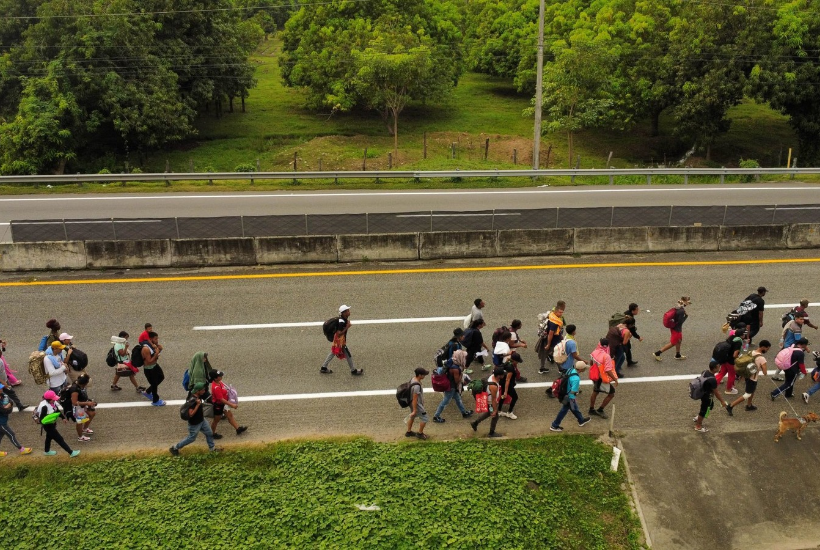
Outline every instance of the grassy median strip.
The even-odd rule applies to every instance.
[[[586,435],[498,441],[470,440],[446,442],[377,443],[367,439],[286,442],[210,455],[185,449],[182,457],[160,456],[26,461],[5,459],[0,479],[6,497],[0,500],[0,515],[10,535],[8,548],[44,548],[56,545],[68,548],[192,548],[237,546],[243,548],[440,548],[536,548],[591,549],[641,548],[640,526],[622,489],[625,474],[608,469],[612,450]]]

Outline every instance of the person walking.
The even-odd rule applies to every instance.
[[[45,343],[46,349],[54,342],[59,340],[59,336],[61,333],[61,326],[59,322],[55,319],[51,319],[46,323],[46,327],[51,331],[48,335]]]
[[[65,347],[63,352],[64,356],[63,361],[67,367],[66,374],[70,382],[73,383],[84,373],[88,363],[88,359],[85,353],[75,348],[73,344],[73,336],[64,332],[59,335],[59,340]]]
[[[737,332],[746,329],[739,325],[734,334],[730,334],[725,341],[719,342],[713,350],[712,358],[720,367],[719,372],[715,377],[719,386],[728,374],[727,388],[725,393],[729,395],[736,395],[738,392],[734,385],[736,377],[735,366],[735,361],[739,355],[744,345],[743,336],[744,332]]]
[[[27,408],[28,406],[22,403],[13,386],[13,375],[9,366],[5,359],[4,353],[5,349],[5,341],[0,341],[0,368],[0,384],[5,385],[4,395],[8,398],[10,402],[17,406],[19,411],[21,412]]]
[[[111,387],[111,391],[119,391],[122,389],[118,384],[119,380],[124,377],[129,379],[138,394],[146,391],[146,388],[140,386],[136,379],[136,373],[131,364],[131,359],[128,340],[129,334],[125,331],[121,331],[117,337],[112,337],[111,341],[114,352],[114,356],[117,362],[115,366],[115,372]]]
[[[210,451],[214,452],[218,450],[215,445],[212,431],[209,423],[205,420],[202,407],[203,403],[203,398],[206,391],[206,384],[202,382],[198,382],[194,387],[190,398],[186,401],[185,405],[188,406],[188,436],[176,444],[170,447],[169,451],[173,456],[178,456],[180,449],[194,442],[201,431],[204,434]]]
[[[77,380],[64,391],[63,395],[68,394],[69,398],[63,407],[66,418],[75,423],[75,427],[79,442],[87,442],[91,441],[91,436],[94,432],[90,425],[96,414],[96,409],[97,403],[89,398],[87,394],[87,388],[90,381],[88,374],[81,374]]]
[[[346,359],[350,369],[351,375],[363,375],[363,369],[357,369],[352,358],[352,355],[346,343],[346,337],[351,325],[350,319],[351,309],[348,305],[342,305],[339,309],[339,316],[330,354],[329,354],[319,370],[323,374],[331,374],[333,371],[329,369],[329,365],[333,358],[337,357],[341,359]]]
[[[80,450],[72,450],[65,441],[58,431],[56,425],[58,420],[62,419],[65,423],[67,420],[57,404],[58,396],[54,391],[50,390],[43,394],[43,399],[37,408],[39,419],[43,429],[46,434],[44,452],[45,456],[54,456],[58,452],[51,450],[51,443],[55,442],[73,458],[80,454]]]
[[[409,415],[405,420],[406,426],[405,437],[415,437],[422,440],[427,440],[428,436],[424,432],[425,427],[429,420],[426,410],[424,406],[422,380],[429,374],[429,370],[419,367],[414,370],[414,377],[411,381],[411,392],[412,398],[411,411]],[[419,419],[419,428],[418,432],[413,431],[413,425],[416,419]]]
[[[523,360],[518,352],[514,352],[509,356],[509,360],[505,361],[501,366],[506,373],[502,381],[502,392],[505,399],[499,404],[498,411],[498,415],[514,420],[518,418],[514,413],[514,409],[518,399],[518,395],[515,387],[517,382],[516,377],[517,367],[518,363],[523,363]],[[505,404],[508,404],[508,411],[504,413],[503,408]],[[509,396],[510,402],[506,403]]]
[[[23,383],[15,376],[18,372],[12,369],[5,357],[5,350],[7,344],[5,340],[0,340],[0,356],[0,360],[2,363],[2,370],[3,380],[8,382],[7,386],[11,388],[21,385]]]
[[[763,322],[765,305],[765,300],[763,299],[767,293],[767,288],[763,286],[759,286],[756,293],[749,295],[744,302],[748,301],[754,304],[754,308],[746,313],[741,319],[748,326],[748,333],[750,341],[754,339],[755,336],[763,326]]]
[[[717,389],[718,384],[715,378],[715,373],[718,369],[718,363],[711,361],[709,364],[709,370],[703,372],[701,376],[703,377],[701,403],[698,415],[692,419],[695,424],[694,430],[700,433],[707,433],[709,430],[703,426],[703,421],[714,407],[714,402],[713,398],[717,398],[722,405],[727,408],[727,404]]]
[[[564,428],[560,426],[567,413],[571,411],[578,421],[579,426],[583,427],[590,421],[590,417],[584,417],[581,413],[577,404],[576,398],[580,388],[580,372],[586,371],[587,366],[582,360],[570,368],[566,374],[568,378],[567,383],[567,393],[562,400],[562,407],[550,426],[550,430],[554,432],[562,432]]]
[[[788,348],[794,345],[796,341],[802,338],[802,330],[806,323],[806,315],[804,311],[794,313],[794,318],[785,324],[782,330],[780,341],[780,349]],[[771,380],[780,381],[784,381],[782,370],[778,368]]]
[[[559,372],[563,373],[567,372],[579,362],[586,364],[579,353],[576,339],[577,327],[573,324],[566,325],[566,337],[562,340],[567,357],[568,358],[559,365]]]
[[[624,349],[627,367],[633,367],[637,365],[639,361],[635,361],[632,354],[632,338],[636,339],[640,342],[643,342],[642,337],[638,334],[635,322],[637,316],[640,312],[639,304],[634,303],[630,303],[627,310],[623,313],[627,316],[631,317],[633,321],[632,325],[628,327],[630,329],[631,337],[629,341],[625,344]]]
[[[791,398],[793,395],[795,383],[799,374],[806,374],[805,363],[805,353],[808,349],[809,341],[804,338],[800,338],[791,348],[785,348],[779,352],[776,358],[776,364],[783,370],[785,377],[785,381],[770,394],[772,401],[776,400],[779,395],[784,394],[785,398]]]
[[[816,377],[818,378],[813,378],[812,381],[816,382],[807,392],[803,393],[802,397],[805,403],[808,404],[810,397],[819,391],[820,391],[820,376]],[[820,372],[820,351],[814,351],[813,355],[816,367],[812,372],[815,373],[815,371]]]
[[[233,413],[230,409],[238,409],[238,403],[229,399],[229,392],[228,388],[223,382],[224,373],[221,371],[214,371],[210,391],[214,409],[214,417],[210,424],[214,439],[221,439],[222,435],[215,432],[220,421],[223,417],[227,419],[229,423],[235,430],[237,437],[246,431],[248,427],[239,425],[234,418]]]
[[[807,308],[810,304],[809,300],[805,299],[800,301],[799,305],[796,306],[787,313],[783,315],[781,319],[782,323],[782,327],[785,327],[788,323],[796,318],[797,314],[802,313],[804,318],[804,324],[818,331],[818,326],[811,323],[807,310]]]
[[[206,384],[206,389],[212,381],[212,369],[208,359],[208,352],[199,351],[193,357],[188,368],[189,380],[186,390],[190,393],[194,386],[200,382]],[[207,390],[206,395],[208,394]]]
[[[616,372],[619,377],[623,377],[622,366],[626,360],[625,347],[629,342],[632,335],[628,327],[633,318],[627,316],[625,321],[609,328],[606,337],[608,341],[609,352],[615,363]]]
[[[489,438],[500,438],[504,435],[496,431],[496,428],[499,416],[499,410],[500,406],[503,401],[503,394],[502,385],[507,372],[501,367],[495,367],[492,374],[487,380],[487,387],[489,407],[487,411],[480,414],[470,425],[474,432],[477,432],[477,428],[479,424],[488,418],[491,418],[490,430],[488,434]]]
[[[686,356],[681,354],[681,345],[683,338],[682,331],[682,327],[688,316],[685,309],[692,302],[688,296],[684,296],[677,302],[676,306],[664,314],[664,326],[670,329],[670,341],[660,349],[653,354],[656,361],[662,361],[661,354],[674,347],[676,351],[675,360],[685,360]]]
[[[772,344],[767,340],[762,340],[758,343],[758,347],[751,354],[754,365],[754,372],[745,379],[745,390],[743,394],[725,408],[729,415],[733,416],[733,408],[737,406],[742,402],[746,402],[745,410],[749,412],[757,410],[757,407],[752,402],[757,386],[759,374],[762,372],[764,376],[767,375],[767,362],[765,356]]]
[[[519,335],[522,328],[522,321],[518,319],[514,319],[511,323],[509,328],[511,335],[510,348],[517,351],[520,347],[525,349],[528,347],[527,342],[521,339]],[[527,383],[527,378],[522,376],[517,366],[516,368],[516,381],[519,383]]]
[[[455,400],[456,405],[461,413],[463,418],[469,418],[474,412],[465,408],[461,398],[461,392],[463,391],[462,370],[466,362],[467,353],[463,350],[459,350],[454,353],[453,359],[450,363],[449,367],[445,365],[450,386],[449,390],[445,392],[442,400],[434,414],[433,421],[437,423],[444,423],[446,420],[441,415],[451,400]]]
[[[0,382],[0,442],[2,442],[3,437],[6,436],[20,453],[22,455],[30,454],[33,449],[23,446],[17,439],[15,433],[8,424],[9,416],[13,409],[12,401],[7,394],[9,387]],[[0,451],[0,458],[7,456],[8,452]]]
[[[564,323],[565,321],[563,317],[566,309],[566,303],[562,300],[557,302],[556,306],[549,312],[544,320],[543,327],[540,323],[539,340],[536,346],[540,363],[539,374],[548,374],[550,369],[546,366],[546,362],[553,363],[552,353],[555,346],[563,339]]]
[[[475,321],[467,331],[463,334],[462,342],[468,354],[466,364],[467,369],[475,361],[482,365],[482,370],[487,370],[492,367],[488,365],[484,366],[484,355],[477,355],[483,351],[487,352],[486,355],[492,352],[487,346],[484,341],[481,329],[485,327],[484,321],[480,319]]]
[[[46,353],[44,357],[44,367],[48,380],[47,382],[49,387],[57,396],[67,384],[67,378],[66,373],[67,367],[63,360],[62,352],[66,347],[58,341],[50,344],[51,353]]]
[[[480,320],[484,321],[483,313],[481,310],[486,306],[485,302],[480,298],[476,298],[471,309],[471,313],[464,318],[463,328],[466,329],[473,325],[476,321]]]
[[[142,343],[142,347],[140,351],[143,361],[143,365],[144,373],[149,384],[149,387],[143,395],[152,400],[152,406],[163,406],[167,403],[160,398],[158,389],[160,384],[164,381],[164,373],[158,362],[163,349],[162,345],[158,343],[158,334],[152,331],[148,333],[148,340]]]
[[[604,419],[608,418],[604,410],[607,405],[611,402],[615,395],[615,389],[618,384],[618,377],[615,362],[610,355],[609,346],[609,341],[605,338],[599,341],[599,344],[591,354],[590,377],[593,381],[593,387],[588,414],[589,416],[596,415]],[[605,394],[606,396],[600,406],[596,410],[595,406],[598,394]]]

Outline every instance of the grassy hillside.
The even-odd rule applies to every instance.
[[[367,148],[367,169],[387,169],[392,140],[379,116],[371,112],[335,114],[309,112],[301,108],[301,91],[282,86],[276,58],[279,44],[273,40],[265,43],[255,57],[258,84],[247,101],[247,112],[226,113],[221,119],[206,113],[200,120],[197,138],[174,149],[150,155],[142,170],[163,171],[167,160],[174,171],[188,171],[193,160],[194,171],[231,170],[243,163],[259,163],[261,170],[290,170],[296,153],[298,170],[318,170],[320,162],[323,170],[361,169]],[[511,84],[504,80],[468,72],[462,79],[446,106],[412,106],[403,113],[399,126],[399,159],[393,159],[393,167],[408,169],[473,168],[513,168],[513,150],[517,150],[518,165],[525,168],[531,164],[532,120],[521,114],[530,104],[529,98],[516,93]],[[713,165],[736,166],[741,158],[757,159],[764,167],[785,161],[787,148],[796,146],[796,140],[784,117],[765,106],[748,101],[731,110],[732,130],[713,147]],[[609,151],[613,152],[613,166],[630,167],[677,161],[689,147],[671,137],[671,121],[662,120],[660,137],[650,137],[648,124],[639,125],[628,132],[588,131],[577,136],[576,141],[582,168],[604,167]],[[549,167],[568,167],[565,135],[548,135],[543,138],[542,163],[551,148]],[[428,158],[423,160],[423,135],[427,132]],[[488,160],[484,162],[484,149],[487,137],[490,141]],[[693,158],[690,165],[706,165],[702,159]],[[452,143],[456,143],[456,158],[452,160]]]

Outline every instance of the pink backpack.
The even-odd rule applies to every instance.
[[[790,346],[790,347],[782,349],[777,355],[775,359],[775,364],[778,369],[783,370],[788,370],[791,366],[791,359],[793,352],[796,348],[795,346]]]

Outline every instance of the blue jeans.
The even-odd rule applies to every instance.
[[[820,382],[818,382],[818,383],[811,387],[807,392],[809,396],[810,396],[819,391],[820,391]]]
[[[616,373],[620,376],[622,367],[626,359],[626,353],[623,346],[619,346],[614,357]]]
[[[215,445],[211,428],[207,420],[203,419],[202,423],[193,425],[189,424],[188,427],[189,435],[174,446],[178,450],[194,442],[196,439],[200,431],[204,433],[209,450],[214,450]]]
[[[566,415],[570,410],[572,412],[580,424],[585,420],[584,416],[581,414],[575,399],[567,397],[561,409],[552,424],[552,427],[558,428]]]
[[[444,397],[437,409],[434,415],[435,418],[439,418],[445,408],[451,400],[451,399],[455,399],[456,404],[462,415],[466,414],[467,412],[463,404],[460,393],[454,388],[452,388],[444,393]]]

